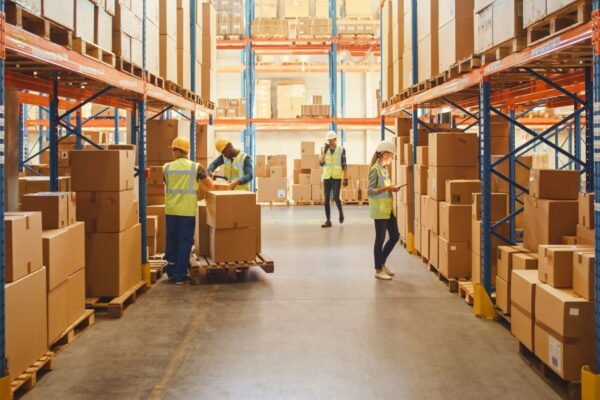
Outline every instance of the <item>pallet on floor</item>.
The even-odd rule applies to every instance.
[[[34,388],[37,384],[37,380],[43,376],[46,373],[54,369],[55,363],[54,352],[49,351],[37,361],[11,382],[11,390],[13,397],[21,395]]]
[[[520,33],[515,37],[510,39],[498,45],[492,47],[484,51],[480,54],[481,60],[481,65],[486,65],[502,59],[512,54],[520,51],[526,47],[527,41],[526,34]]]
[[[474,293],[473,284],[470,280],[466,280],[464,281],[460,281],[458,284],[458,292],[461,297],[465,298],[465,302],[469,305],[473,306],[473,291]]]
[[[322,201],[300,201],[292,200],[291,202],[290,200],[290,205],[295,206],[319,206],[324,205],[324,202]]]
[[[355,205],[362,206],[369,203],[368,202],[367,200],[347,200],[342,202],[345,205]]]
[[[506,328],[510,330],[511,328],[511,317],[509,313],[507,313],[503,312],[500,308],[496,307],[496,321],[498,322]]]
[[[566,7],[553,14],[548,16],[526,28],[527,30],[527,45],[530,46],[551,38],[571,29],[583,24],[589,21],[591,17],[591,5],[589,1],[581,1]]]
[[[207,283],[209,274],[215,272],[221,272],[227,274],[231,282],[243,281],[247,280],[248,272],[251,267],[259,267],[267,273],[274,273],[274,262],[264,254],[259,253],[253,261],[248,261],[221,263],[216,263],[207,257],[199,257],[196,261],[192,263],[190,273],[192,284],[203,284]]]
[[[72,31],[42,17],[31,13],[19,6],[11,2],[6,2],[6,12],[5,14],[7,22],[29,32],[42,37],[54,43],[65,47],[71,50],[73,43],[73,33]]]
[[[272,202],[258,202],[258,205],[261,206],[266,206],[270,207],[279,206],[290,206],[290,201],[288,200],[284,201],[276,202],[270,201]]]
[[[161,279],[166,272],[167,261],[161,258],[159,259],[149,259],[150,268],[151,276],[151,284],[154,284]]]
[[[450,278],[446,276],[441,272],[440,272],[438,268],[429,262],[427,263],[429,271],[434,273],[438,278],[441,281],[446,285],[451,293],[457,293],[459,290],[459,282],[463,282],[465,279],[457,278]]]
[[[136,303],[137,299],[147,291],[147,285],[145,281],[140,281],[130,289],[126,291],[123,295],[113,298],[86,298],[86,308],[94,310],[97,314],[104,315],[110,318],[121,318],[126,310],[132,304]]]
[[[121,57],[117,56],[116,59],[116,68],[121,71],[142,79],[144,75],[143,70],[141,67],[135,64],[130,61],[126,60]]]
[[[581,399],[581,382],[572,382],[564,380],[549,367],[524,345],[519,342],[519,353],[522,359],[548,384],[559,394],[565,399],[572,400],[577,400]]]
[[[71,343],[84,332],[95,323],[95,315],[93,310],[86,309],[82,315],[69,327],[65,331],[60,337],[51,344],[50,348],[56,355],[67,345]]]
[[[116,57],[114,53],[105,50],[101,48],[97,45],[89,42],[83,39],[78,37],[73,37],[73,50],[83,55],[96,60],[110,66],[114,68],[116,64]]]

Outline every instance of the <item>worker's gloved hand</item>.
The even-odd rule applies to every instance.
[[[348,186],[348,178],[344,178],[343,181],[343,186],[346,187]]]

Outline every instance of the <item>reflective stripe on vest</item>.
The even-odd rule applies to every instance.
[[[377,195],[369,194],[369,203],[370,217],[374,219],[388,219],[394,211],[393,202],[393,195],[389,192],[383,192]],[[378,188],[389,186],[391,182],[388,172],[385,168],[381,168],[378,164],[374,164],[370,171],[376,170],[378,178],[377,187]]]
[[[244,177],[244,165],[247,155],[243,152],[240,151],[236,157],[232,160],[229,159],[223,156],[224,162],[224,170],[225,176],[230,182],[234,180],[238,180]],[[249,182],[245,184],[236,186],[236,190],[250,190],[250,184]]]
[[[343,175],[342,160],[343,147],[337,145],[332,154],[331,151],[327,150],[325,156],[325,165],[324,163],[322,178],[327,179],[333,178],[334,179],[342,179]]]
[[[198,184],[197,180],[198,168],[198,164],[187,159],[181,158],[165,165],[163,169],[166,181],[165,190],[165,212],[168,215],[185,216],[195,216],[197,211],[197,196]]]

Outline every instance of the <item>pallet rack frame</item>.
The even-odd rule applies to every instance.
[[[471,119],[479,126],[480,148],[480,175],[482,182],[482,241],[481,271],[483,284],[479,294],[475,295],[475,312],[485,318],[492,318],[495,313],[492,300],[491,237],[496,236],[509,243],[514,243],[517,239],[514,227],[514,218],[523,210],[517,207],[520,195],[529,191],[516,183],[515,170],[517,166],[524,167],[517,158],[541,142],[567,158],[567,162],[563,167],[573,168],[586,175],[586,192],[595,192],[595,238],[596,248],[595,283],[595,316],[596,365],[584,367],[582,374],[582,390],[584,399],[598,399],[600,395],[600,259],[600,179],[594,179],[600,172],[600,67],[600,0],[593,0],[592,22],[572,28],[541,43],[537,44],[398,102],[384,106],[381,113],[382,117],[404,113],[411,114],[414,133],[423,122],[417,115],[417,107],[435,108],[444,105],[468,115],[463,123]],[[577,82],[557,82],[556,76],[545,75],[536,70],[536,62],[591,41],[593,49],[590,53],[580,57],[583,73],[568,78]],[[542,103],[565,106],[571,103],[574,108],[571,114],[551,124],[549,128],[540,133],[534,131],[519,120]],[[492,175],[509,183],[511,204],[509,216],[496,224],[491,222],[491,181]],[[509,122],[509,152],[499,160],[491,162],[491,129],[490,118],[492,113]],[[529,85],[509,85],[496,93],[491,93],[492,83],[504,84],[499,76],[511,71],[530,76]],[[558,133],[567,123],[572,130],[569,150],[565,150],[558,142]],[[586,162],[581,160],[581,115],[585,112],[585,148]],[[515,146],[515,128],[522,130],[532,138],[520,146]],[[505,238],[494,229],[505,223],[511,223],[510,237]],[[505,175],[494,169],[502,161],[509,161],[509,175]],[[413,15],[413,36],[417,32]],[[416,60],[413,60],[413,74],[415,69]],[[554,65],[561,67],[559,59]],[[476,107],[479,112],[468,111]],[[382,133],[385,123],[382,119]],[[583,99],[578,95],[584,93]]]

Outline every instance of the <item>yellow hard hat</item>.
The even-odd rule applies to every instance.
[[[220,153],[222,153],[227,146],[228,145],[231,143],[229,140],[221,137],[216,140],[215,143],[216,150]]]
[[[173,141],[171,147],[171,148],[176,149],[178,149],[186,153],[190,152],[190,140],[184,137],[176,137]]]

